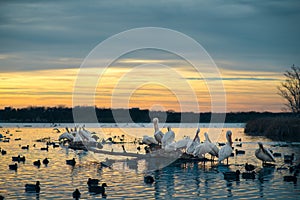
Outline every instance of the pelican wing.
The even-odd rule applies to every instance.
[[[193,154],[193,152],[194,152],[196,147],[199,143],[198,144],[197,140],[193,141],[194,140],[190,140],[187,145],[186,152],[188,154]]]
[[[203,158],[204,156],[207,152],[205,145],[206,144],[200,143],[202,144],[198,144],[195,148],[193,152],[194,157],[195,156],[199,156],[197,157]]]
[[[73,135],[69,134],[71,133],[66,132],[64,133],[59,136],[59,140],[66,139],[70,141],[73,141],[74,139]]]
[[[271,153],[268,149],[264,149],[264,148],[262,149],[260,148],[255,151],[255,156],[260,160],[266,162],[275,162],[274,156]]]
[[[219,151],[218,158],[219,162],[220,162],[227,158],[231,155],[232,151],[232,147],[231,146],[226,144],[226,145],[223,146]]]
[[[175,133],[173,131],[169,131],[163,136],[162,141],[162,146],[163,148],[167,145],[173,142],[175,138]]]
[[[162,132],[163,131],[157,130],[159,131],[155,132],[154,136],[157,142],[160,143],[162,142],[162,139],[164,135]]]
[[[183,138],[185,139],[180,140],[175,143],[176,145],[176,149],[179,149],[186,148],[188,143],[192,140],[188,138]]]
[[[152,137],[146,135],[144,136],[143,137],[142,142],[149,145],[150,144],[157,144],[157,141]]]
[[[166,152],[169,152],[176,151],[177,147],[176,149],[176,144],[174,141],[173,143],[167,144],[164,149],[165,149]]]
[[[269,149],[265,148],[263,148],[264,153],[268,156],[271,161],[275,162],[275,159],[273,155],[270,151]]]

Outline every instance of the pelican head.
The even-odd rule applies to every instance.
[[[232,137],[232,133],[229,129],[226,133],[226,137],[228,142],[229,142],[230,146],[232,145],[232,140],[231,135]]]
[[[232,133],[231,130],[228,130],[226,133],[227,137],[228,136],[230,135],[231,137]]]
[[[156,124],[160,121],[159,120],[158,118],[153,118],[153,123]]]
[[[210,142],[212,141],[210,140],[207,132],[204,133],[205,141],[206,139],[209,143]]]
[[[263,149],[263,144],[260,142],[258,142],[259,147],[262,149]]]

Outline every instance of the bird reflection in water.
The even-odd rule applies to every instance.
[[[274,177],[274,173],[275,169],[274,167],[265,167],[261,168],[257,173],[258,175],[258,179],[259,181],[257,182],[258,184],[260,197],[263,198],[264,196],[264,188],[269,181]]]

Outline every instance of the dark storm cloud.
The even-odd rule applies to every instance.
[[[79,67],[82,59],[100,42],[112,35],[131,28],[150,26],[164,27],[176,30],[188,35],[203,45],[217,63],[219,67],[232,70],[273,71],[283,71],[291,65],[300,63],[300,42],[299,38],[300,30],[298,23],[300,19],[300,4],[296,1],[198,1],[194,0],[182,1],[99,1],[95,0],[85,1],[16,1],[1,1],[0,6],[0,71],[9,71]],[[57,62],[63,58],[76,58],[72,63],[63,63]],[[231,60],[233,64],[224,64]]]

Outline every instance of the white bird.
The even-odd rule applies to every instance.
[[[176,146],[176,142],[172,142],[172,143],[166,145],[164,148],[165,151],[168,152],[176,151],[177,150]]]
[[[186,148],[188,144],[191,140],[189,137],[185,137],[187,138],[184,138],[180,140],[175,143],[176,149],[185,149]]]
[[[83,142],[83,139],[79,133],[77,133],[74,138],[73,142]]]
[[[150,144],[158,144],[156,140],[152,137],[145,135],[144,137],[143,135],[142,143],[149,145]]]
[[[158,143],[161,143],[161,141],[164,135],[162,132],[162,131],[159,130],[158,124],[159,120],[158,118],[154,118],[153,121],[154,128],[155,132],[154,133],[154,137]]]
[[[204,158],[204,156],[207,152],[208,154],[208,151],[204,143],[202,143],[198,144],[197,146],[195,146],[194,150],[192,154],[193,154],[193,156],[201,158]]]
[[[59,136],[59,140],[68,139],[66,140],[73,141],[74,140],[74,136],[71,134],[67,132],[64,133]]]
[[[168,144],[165,146],[165,150],[168,152],[175,151],[180,149],[184,149],[186,148],[189,141],[191,141],[191,139],[189,138],[185,138],[176,142],[171,142],[173,143]]]
[[[165,148],[166,146],[166,145],[170,144],[174,141],[175,137],[175,133],[172,131],[170,126],[167,127],[168,131],[168,132],[165,133],[161,141],[162,143],[162,148]]]
[[[264,145],[260,142],[258,142],[259,147],[260,148],[255,151],[255,155],[259,160],[263,161],[263,165],[266,162],[275,162],[275,159],[271,152],[267,149],[262,146]]]
[[[227,131],[226,135],[227,143],[223,146],[222,147],[219,151],[218,157],[218,161],[220,162],[226,159],[227,159],[227,166],[228,164],[228,157],[230,157],[232,152],[232,140],[231,135],[232,137],[232,133],[229,129],[229,131]]]
[[[205,141],[202,143],[198,144],[195,148],[194,152],[193,153],[194,156],[197,156],[201,158],[205,158],[205,154],[209,153],[210,154],[213,156],[218,156],[219,149],[217,148],[215,144],[211,143],[210,139],[209,138],[207,133],[205,131],[204,135],[205,137]]]
[[[204,133],[205,139],[204,144],[206,144],[210,150],[208,153],[212,156],[212,158],[215,156],[219,157],[218,156],[219,150],[217,146],[211,142],[211,141],[207,133],[206,132]]]
[[[200,134],[200,128],[198,128],[196,132],[196,134],[193,140],[192,140],[187,144],[186,153],[189,154],[193,154],[195,150],[196,146],[198,146],[200,143],[199,132]]]

